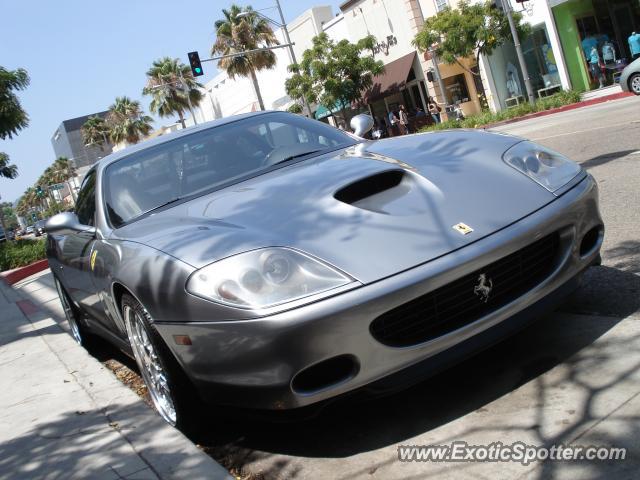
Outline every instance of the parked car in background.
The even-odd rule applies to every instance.
[[[43,235],[45,232],[45,226],[46,220],[38,220],[34,225],[34,232],[36,237]]]
[[[303,117],[282,112],[260,112],[221,119],[141,143],[105,157],[87,172],[77,197],[76,212],[54,215],[47,223],[47,257],[73,337],[82,344],[94,334],[103,336],[134,357],[156,408],[166,421],[187,431],[200,426],[203,403],[278,410],[310,406],[356,390],[387,391],[418,382],[449,363],[460,360],[514,332],[555,305],[576,288],[584,270],[598,261],[605,228],[599,212],[596,182],[587,171],[560,154],[521,138],[475,130],[446,131],[369,141]]]
[[[640,95],[640,58],[638,58],[625,67],[621,74],[620,79],[620,84],[621,88],[625,91],[629,91],[637,95]]]
[[[34,227],[32,226],[27,226],[25,231],[25,235],[28,235],[34,233]]]
[[[0,242],[4,242],[6,240],[6,236],[4,231],[1,226],[0,229]]]

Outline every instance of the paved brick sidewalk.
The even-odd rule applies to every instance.
[[[66,332],[67,327],[50,274],[46,271],[28,278],[12,288],[0,279],[0,420],[0,479],[72,479],[89,478],[93,480],[128,479],[217,479],[230,478],[227,472],[180,433],[165,423],[109,371],[74,342]]]

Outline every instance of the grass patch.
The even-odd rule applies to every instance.
[[[461,121],[452,120],[448,120],[439,124],[426,126],[420,132],[458,128],[480,128],[487,125],[524,116],[531,113],[539,112],[572,104],[580,101],[580,92],[568,90],[540,99],[532,106],[528,103],[522,104],[515,107],[494,113],[486,111],[468,117]]]
[[[46,254],[46,247],[44,239],[30,240],[23,239],[12,242],[6,241],[0,243],[0,271],[8,270],[28,265],[32,263],[45,258]]]

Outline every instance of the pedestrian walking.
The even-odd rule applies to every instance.
[[[428,106],[428,109],[431,116],[436,124],[441,123],[441,119],[440,115],[441,109],[436,103],[432,102],[430,102]]]
[[[400,135],[404,135],[409,133],[409,121],[407,113],[405,109],[404,105],[400,105],[400,108],[398,113],[399,115]]]

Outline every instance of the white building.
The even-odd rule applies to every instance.
[[[250,78],[241,77],[231,78],[222,70],[218,75],[205,84],[205,97],[196,110],[195,115],[198,122],[207,121],[232,115],[259,110],[257,97]],[[280,48],[273,50],[277,59],[276,66],[272,69],[257,72],[258,82],[266,109],[284,110],[294,103],[286,94],[284,83],[289,74],[287,68],[292,62],[289,48]],[[311,39],[323,31],[323,24],[333,20],[332,8],[328,6],[319,6],[308,10],[287,25],[290,38],[294,44],[293,49],[296,56],[296,60],[300,61],[305,50],[311,47]],[[282,29],[278,29],[273,31],[281,44],[286,43]]]

